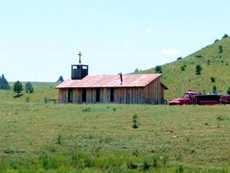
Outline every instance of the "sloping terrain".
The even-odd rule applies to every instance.
[[[212,44],[184,58],[179,58],[177,61],[161,66],[162,70],[162,81],[167,85],[169,89],[166,93],[166,97],[169,99],[183,95],[184,92],[189,89],[207,93],[213,91],[213,87],[216,88],[219,93],[226,94],[227,89],[230,87],[230,38],[226,36],[221,40],[217,40]],[[140,72],[141,73],[155,73],[155,68],[151,68]],[[196,69],[198,65],[201,66],[202,69],[199,76],[196,73]]]

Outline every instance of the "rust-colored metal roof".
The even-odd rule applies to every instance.
[[[160,74],[126,74],[128,75],[123,75],[123,81],[121,84],[120,76],[118,75],[91,75],[87,76],[81,80],[67,80],[57,86],[58,89],[67,88],[103,88],[130,87],[144,87],[161,76]]]

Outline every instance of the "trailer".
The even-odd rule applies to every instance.
[[[226,104],[230,104],[230,96],[228,95],[209,94],[202,94],[198,92],[195,92],[190,90],[186,92],[183,97],[177,98],[170,101],[169,100],[169,105],[209,105]]]

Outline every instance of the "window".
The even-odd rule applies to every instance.
[[[96,102],[100,102],[100,88],[97,88],[96,91]]]

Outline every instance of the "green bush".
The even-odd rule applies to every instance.
[[[33,86],[31,82],[27,82],[25,85],[25,89],[26,93],[29,93],[30,94],[34,92],[34,90]]]
[[[60,135],[58,135],[56,144],[61,145],[62,143],[62,136]]]
[[[219,45],[218,50],[219,48],[219,53],[223,53],[223,46],[221,45]]]
[[[227,94],[230,95],[230,86],[227,90]]]
[[[216,79],[213,77],[210,78],[210,79],[212,83],[215,83]]]
[[[200,75],[202,70],[202,66],[201,65],[197,65],[196,68],[196,75]]]
[[[136,115],[135,113],[132,118],[132,123],[133,121],[132,127],[135,129],[139,128],[138,117],[137,113]]]
[[[178,57],[177,60],[178,61],[182,60],[182,57]]]
[[[91,112],[91,108],[90,107],[86,107],[82,109],[82,112]]]
[[[219,39],[217,39],[213,42],[215,43],[219,42]]]
[[[181,71],[185,71],[186,67],[186,65],[184,65],[180,67]]]
[[[217,94],[217,87],[214,85],[212,89],[212,93],[215,94]]]
[[[163,71],[162,72],[162,67],[160,66],[156,66],[155,68],[155,72],[158,73],[162,73]]]
[[[228,34],[225,34],[222,38],[224,39],[229,37]]]

